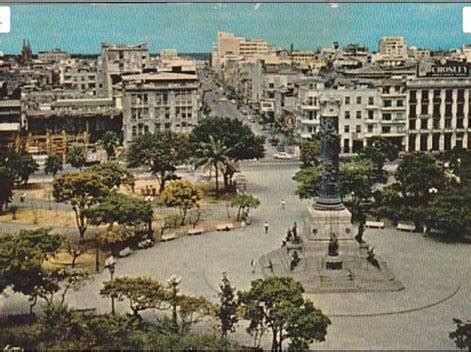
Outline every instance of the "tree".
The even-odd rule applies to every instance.
[[[107,163],[98,164],[92,166],[87,170],[98,175],[101,177],[103,182],[109,189],[118,188],[122,185],[128,186],[133,190],[135,183],[135,177],[131,173],[118,163],[114,162],[105,162]]]
[[[244,318],[250,320],[247,332],[260,338],[267,329],[272,331],[272,351],[281,351],[284,339],[290,339],[290,349],[305,349],[314,341],[324,341],[327,333],[327,328],[331,323],[329,318],[323,315],[321,311],[315,308],[310,301],[303,298],[304,289],[300,283],[289,277],[268,277],[270,278],[252,281],[251,288],[247,291],[239,293]]]
[[[320,172],[320,168],[317,166],[312,166],[303,168],[297,171],[293,178],[298,184],[296,189],[296,193],[300,198],[304,199],[308,199],[313,197],[317,195],[319,182]]]
[[[453,319],[453,321],[456,325],[456,330],[449,333],[449,337],[453,340],[458,348],[463,349],[467,348],[471,352],[471,321],[464,322],[459,319]]]
[[[62,170],[62,161],[57,155],[53,154],[49,154],[46,160],[44,170],[46,174],[51,174],[54,178],[58,172]]]
[[[398,168],[395,177],[397,181],[403,197],[410,200],[414,204],[421,203],[430,196],[430,189],[442,190],[446,185],[446,180],[444,170],[438,165],[433,157],[422,153],[420,154],[415,154],[409,157],[405,158]]]
[[[3,211],[11,200],[13,195],[14,179],[14,178],[8,170],[4,167],[0,166],[0,181],[1,179],[0,186],[0,211]]]
[[[204,169],[215,169],[215,179],[216,193],[219,194],[219,171],[232,162],[229,156],[230,152],[230,148],[226,147],[221,140],[215,140],[211,135],[209,143],[202,142],[199,148],[196,152],[198,159],[195,163],[196,167],[203,166]]]
[[[152,231],[153,209],[151,203],[135,197],[122,194],[115,192],[111,192],[98,203],[83,211],[84,216],[88,219],[90,224],[94,225],[107,224],[111,226],[115,223],[128,226],[135,226],[143,224],[147,225],[149,233]]]
[[[46,274],[43,269],[43,262],[57,253],[61,246],[65,236],[59,234],[51,233],[49,229],[40,228],[36,230],[21,230],[18,234],[12,235],[4,235],[0,244],[0,293],[7,287],[11,287],[15,291],[34,297],[38,287],[42,287],[45,283],[44,278]]]
[[[14,183],[18,185],[27,183],[31,174],[38,170],[38,164],[34,160],[32,156],[24,150],[17,151],[13,149],[5,149],[0,154],[0,167],[5,168],[10,174],[14,178]]]
[[[103,135],[101,140],[104,150],[106,151],[108,160],[110,160],[114,157],[116,148],[119,144],[119,140],[117,134],[113,131],[106,131]]]
[[[185,135],[176,133],[169,131],[159,131],[152,134],[147,133],[138,136],[130,143],[127,154],[128,167],[136,167],[145,166],[149,168],[153,175],[157,177],[160,186],[159,193],[164,190],[166,182],[171,179],[174,172],[179,164],[183,164],[188,158],[190,154],[188,143],[188,139]]]
[[[316,137],[303,138],[300,143],[300,159],[304,167],[317,166],[319,162],[320,150],[320,141],[317,135]]]
[[[228,157],[233,160],[259,159],[264,157],[264,137],[255,135],[248,125],[237,119],[213,117],[201,119],[191,132],[189,138],[191,143],[196,150],[202,143],[210,143],[212,138],[215,141],[220,141],[224,147],[230,150]]]
[[[253,209],[257,208],[260,204],[260,200],[257,198],[249,194],[238,194],[233,198],[231,202],[231,206],[236,207],[238,207],[237,220],[239,221],[241,216],[241,212],[245,209],[248,213],[252,207]]]
[[[164,301],[167,293],[163,284],[154,279],[141,277],[134,278],[124,277],[120,277],[110,281],[104,282],[104,287],[101,289],[100,294],[106,297],[113,297],[120,301],[129,300],[129,306],[133,313],[134,318],[141,319],[140,312],[149,309],[163,309]]]
[[[235,332],[235,324],[237,324],[238,320],[237,310],[239,306],[239,303],[236,296],[235,288],[231,284],[228,278],[226,273],[223,273],[222,281],[219,285],[220,290],[218,293],[220,303],[217,307],[217,311],[216,313],[219,320],[220,326],[221,336],[222,340],[227,338],[227,332]]]
[[[202,194],[200,188],[189,181],[185,180],[179,180],[175,181],[171,181],[161,195],[161,199],[166,206],[172,207],[176,207],[180,209],[182,216],[181,225],[185,224],[186,215],[188,210],[199,206],[198,203],[201,199]]]
[[[87,154],[86,147],[83,145],[73,145],[70,149],[67,154],[67,161],[72,167],[81,169],[86,164]]]
[[[84,210],[92,206],[108,194],[109,190],[99,176],[91,172],[85,171],[75,173],[62,175],[53,180],[53,196],[57,202],[66,202],[72,205],[76,217],[76,221],[80,236],[83,238],[87,228],[87,219],[85,215]]]

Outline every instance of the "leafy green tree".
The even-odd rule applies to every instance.
[[[101,140],[104,150],[106,151],[108,160],[111,160],[115,155],[116,148],[119,146],[119,139],[117,135],[114,131],[106,131],[103,135]]]
[[[404,201],[408,205],[416,206],[424,204],[434,198],[434,193],[430,191],[434,189],[439,192],[447,186],[447,180],[443,168],[439,166],[434,158],[425,154],[415,154],[406,158],[399,166],[395,175],[398,185],[400,191]]]
[[[127,161],[129,167],[137,167],[144,166],[148,167],[153,174],[157,177],[160,187],[159,192],[164,191],[166,182],[172,179],[172,176],[178,165],[185,163],[190,155],[190,150],[187,136],[169,131],[159,131],[153,134],[146,134],[138,136],[130,143],[127,153]]]
[[[114,162],[105,163],[94,165],[87,169],[87,170],[100,176],[105,185],[110,189],[118,188],[122,185],[128,186],[132,189],[135,184],[135,177],[131,173],[118,163]]]
[[[331,324],[330,319],[312,305],[310,301],[303,298],[304,289],[300,283],[289,277],[268,277],[270,278],[252,281],[251,288],[247,291],[239,293],[244,318],[249,320],[248,332],[260,338],[267,329],[272,331],[272,351],[281,351],[285,338],[290,340],[290,349],[307,349],[310,343],[317,341],[324,341],[327,333],[327,327]]]
[[[260,205],[260,200],[252,195],[242,193],[244,194],[238,194],[233,198],[231,202],[231,206],[236,207],[238,207],[237,220],[239,221],[241,217],[242,210],[246,209],[247,213],[252,209],[250,208],[255,209]]]
[[[453,174],[459,178],[459,182],[464,184],[471,182],[471,150],[456,147],[451,150],[445,152],[441,159],[444,161],[449,163],[449,167]]]
[[[212,117],[206,118],[199,121],[190,134],[190,143],[197,148],[203,143],[211,143],[211,139],[215,141],[219,141],[226,148],[230,151],[228,157],[233,160],[247,160],[245,159],[263,158],[264,154],[264,137],[255,135],[248,125],[237,119]]]
[[[175,181],[171,181],[161,195],[161,199],[166,206],[179,208],[181,212],[182,217],[181,221],[181,225],[185,224],[186,217],[188,210],[199,206],[199,202],[202,196],[202,193],[198,186],[186,180],[177,180]]]
[[[215,181],[216,193],[220,192],[219,191],[219,172],[227,165],[231,163],[231,160],[229,156],[230,152],[230,148],[224,146],[223,142],[219,140],[214,140],[212,136],[210,136],[210,141],[207,143],[203,142],[197,150],[196,153],[198,158],[195,164],[197,168],[198,167],[203,166],[204,169],[214,169],[215,173]]]
[[[4,167],[0,166],[0,181],[1,179],[0,186],[0,211],[3,211],[11,200],[13,195],[14,179],[14,178],[8,170]]]
[[[318,166],[312,166],[303,168],[297,171],[293,178],[298,184],[296,191],[296,193],[300,198],[307,199],[314,197],[317,194],[319,185],[320,169]]]
[[[141,319],[140,312],[149,309],[164,309],[164,305],[167,292],[164,285],[154,279],[141,277],[134,278],[126,277],[120,277],[104,283],[104,287],[101,289],[100,294],[106,297],[113,297],[120,301],[129,300],[129,306],[132,311],[134,317],[139,320]]]
[[[15,184],[19,185],[22,184],[27,184],[28,181],[31,174],[38,170],[38,164],[34,160],[32,156],[24,150],[17,151],[13,149],[7,149],[0,152],[0,166],[6,169],[14,179]]]
[[[46,174],[51,174],[54,178],[58,172],[62,170],[62,161],[60,157],[54,154],[49,154],[46,160],[45,164],[45,168],[44,170]]]
[[[85,146],[83,145],[73,145],[70,149],[67,154],[67,161],[72,167],[81,169],[81,168],[85,166],[87,158],[87,151]]]
[[[317,166],[319,162],[320,150],[320,141],[317,135],[316,137],[306,138],[302,139],[300,143],[300,159],[304,167]]]
[[[104,183],[101,177],[94,173],[86,171],[75,173],[62,175],[54,179],[53,184],[53,196],[57,202],[66,202],[72,205],[72,207],[75,213],[77,226],[81,237],[83,238],[88,225],[84,211],[95,204],[108,194],[109,190]]]
[[[471,237],[471,184],[467,183],[468,184],[449,187],[437,193],[431,201],[421,206],[424,210],[423,218],[432,227],[445,231],[449,238]]]
[[[453,321],[456,325],[456,330],[449,333],[449,337],[453,340],[458,348],[463,349],[467,348],[471,352],[471,321],[464,322],[459,319],[453,319]]]
[[[90,224],[94,225],[107,224],[111,226],[115,223],[128,226],[135,226],[143,224],[147,225],[149,233],[152,231],[153,211],[151,203],[135,197],[122,194],[116,192],[112,192],[98,203],[83,211],[84,216],[88,219]]]
[[[11,287],[15,291],[34,297],[36,293],[37,288],[43,286],[45,273],[43,269],[43,262],[57,253],[61,246],[64,239],[63,235],[52,233],[47,229],[42,228],[35,230],[21,230],[18,234],[12,235],[4,235],[0,244],[0,293],[7,287]]]
[[[237,300],[235,289],[231,284],[228,278],[226,273],[223,273],[222,281],[219,285],[220,292],[218,292],[219,300],[219,304],[216,313],[219,320],[220,329],[221,333],[221,338],[226,340],[228,332],[235,332],[235,325],[238,321],[238,317],[237,312],[239,305],[238,298]]]

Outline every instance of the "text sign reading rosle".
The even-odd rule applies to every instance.
[[[10,31],[10,7],[0,6],[0,33],[9,33]]]

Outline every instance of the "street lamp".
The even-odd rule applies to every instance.
[[[176,275],[172,275],[168,280],[168,282],[171,288],[172,298],[172,323],[174,331],[176,332],[178,331],[177,310],[177,301],[178,287],[181,281],[180,277]]]
[[[115,269],[116,265],[116,261],[113,256],[111,256],[105,260],[105,268],[107,268],[110,274],[111,283],[112,281],[113,283]],[[115,315],[115,310],[114,297],[115,296],[111,295],[111,314],[114,315]]]

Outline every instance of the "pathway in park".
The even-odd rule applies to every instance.
[[[375,252],[386,260],[389,266],[406,287],[404,291],[389,293],[347,294],[327,294],[310,296],[316,305],[332,318],[326,342],[311,347],[322,349],[430,349],[434,348],[449,349],[455,347],[447,334],[453,329],[452,318],[469,319],[471,310],[471,286],[469,280],[471,276],[470,245],[441,243],[418,234],[398,232],[394,230],[366,230],[365,237],[375,248]],[[154,248],[136,252],[129,257],[118,260],[115,276],[151,276],[163,281],[174,273],[182,278],[182,290],[189,293],[204,295],[215,301],[217,297],[217,287],[223,272],[227,272],[232,284],[239,289],[248,289],[251,280],[259,277],[258,273],[252,274],[250,262],[263,254],[280,246],[288,228],[296,221],[301,226],[306,204],[294,195],[295,184],[292,180],[296,167],[285,165],[276,168],[248,168],[244,171],[248,180],[248,191],[261,199],[261,207],[253,212],[253,221],[251,225],[234,231],[209,233],[195,237],[186,237],[170,242],[157,244]],[[89,282],[78,292],[69,295],[69,305],[79,308],[97,308],[97,312],[107,312],[110,308],[110,300],[99,297],[99,292],[103,281],[109,279],[109,273],[104,271]],[[250,339],[241,325],[234,337],[249,345]],[[270,223],[269,235],[264,233],[263,224],[266,220]],[[117,309],[123,311],[128,309],[127,302],[117,304]],[[280,208],[282,198],[286,203],[285,211]]]

